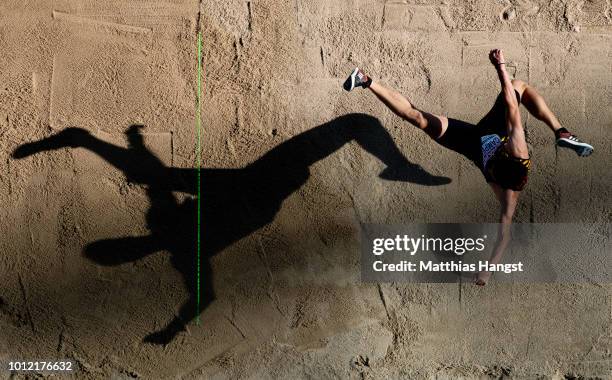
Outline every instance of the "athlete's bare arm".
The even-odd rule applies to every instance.
[[[502,256],[510,241],[511,237],[511,227],[513,218],[517,205],[520,192],[514,191],[510,189],[504,189],[500,186],[494,183],[489,183],[501,206],[497,239],[490,258],[488,260],[490,264],[495,264],[500,263]],[[485,285],[491,276],[491,272],[483,271],[484,272],[479,272],[475,281],[477,285]]]
[[[489,58],[495,67],[501,83],[502,92],[508,113],[507,118],[507,127],[508,135],[511,135],[513,128],[521,125],[520,120],[519,105],[516,98],[514,87],[506,68],[506,64],[503,52],[499,49],[495,49],[490,52]]]
[[[500,49],[495,49],[490,52],[489,58],[495,67],[501,84],[504,100],[506,104],[506,127],[509,140],[506,146],[506,150],[512,155],[516,157],[525,158],[529,156],[525,135],[521,121],[519,106],[515,93],[515,88],[506,69],[504,54]]]

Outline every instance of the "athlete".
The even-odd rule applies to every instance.
[[[520,193],[526,185],[531,162],[518,104],[523,104],[532,115],[545,123],[555,133],[557,146],[574,150],[580,157],[589,156],[593,151],[593,147],[581,141],[561,125],[540,94],[530,85],[517,79],[511,80],[507,71],[503,52],[499,49],[493,49],[488,56],[496,70],[500,81],[502,90],[488,114],[476,125],[443,116],[431,114],[415,107],[408,99],[397,92],[378,83],[357,67],[344,83],[345,90],[350,91],[356,87],[368,88],[394,113],[426,133],[439,144],[463,155],[472,161],[481,171],[501,205],[500,224],[498,236],[489,263],[498,264],[510,238],[510,227]],[[489,279],[492,272],[480,272],[475,277],[475,284],[483,286]]]

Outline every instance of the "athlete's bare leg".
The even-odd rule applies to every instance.
[[[369,88],[391,111],[425,132],[434,139],[437,139],[443,135],[448,126],[448,120],[445,116],[441,116],[422,111],[414,107],[408,99],[393,89],[386,87],[373,80]]]
[[[542,96],[537,91],[534,87],[520,80],[513,80],[512,82],[515,88],[521,88],[521,102],[527,109],[532,116],[541,121],[542,121],[554,132],[560,129],[562,126],[554,114],[550,109]]]
[[[542,96],[537,91],[534,87],[522,81],[514,79],[512,83],[514,87],[521,95],[521,102],[527,109],[532,116],[546,124],[555,135],[557,144],[559,146],[572,149],[580,156],[589,156],[593,151],[593,147],[589,144],[582,141],[566,129],[562,127],[558,119],[550,109]]]

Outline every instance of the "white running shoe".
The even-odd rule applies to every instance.
[[[350,91],[356,87],[361,87],[365,88],[369,83],[369,77],[358,68],[355,68],[347,79],[344,83],[343,86],[346,91]]]
[[[594,149],[590,144],[583,142],[564,128],[560,128],[556,133],[556,142],[558,146],[571,149],[575,151],[579,156],[584,157],[588,156],[592,153]]]

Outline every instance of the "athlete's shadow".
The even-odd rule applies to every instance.
[[[363,114],[348,114],[304,132],[280,144],[243,169],[201,169],[201,269],[203,282],[197,295],[196,275],[197,261],[196,247],[197,215],[197,197],[179,203],[172,191],[197,195],[197,170],[168,167],[145,147],[139,125],[133,125],[126,132],[129,145],[126,149],[101,140],[80,128],[69,128],[48,138],[19,146],[13,153],[13,158],[21,158],[40,152],[69,147],[80,147],[90,150],[123,172],[128,181],[145,185],[150,204],[146,219],[150,235],[99,240],[87,245],[83,255],[100,265],[112,266],[135,261],[159,251],[170,251],[172,265],[181,273],[190,297],[181,307],[178,315],[163,329],[148,335],[144,341],[161,344],[167,344],[214,299],[209,258],[233,243],[272,222],[284,199],[300,188],[309,178],[309,167],[337,150],[350,141],[355,141],[364,149],[385,163],[387,167],[380,175],[382,179],[403,181],[432,186],[450,183],[450,178],[431,176],[419,166],[409,162],[395,145],[391,137],[376,118]]]

